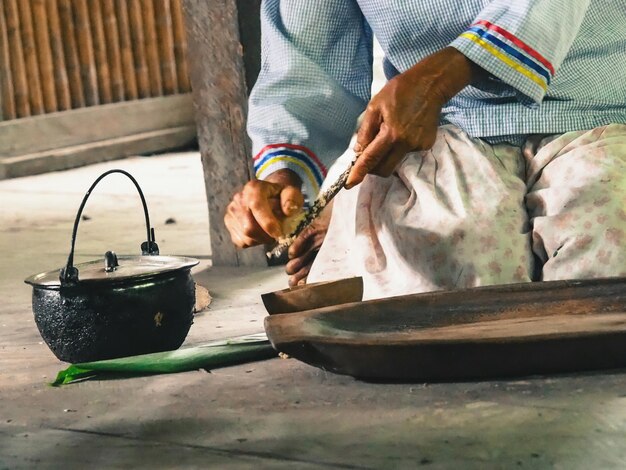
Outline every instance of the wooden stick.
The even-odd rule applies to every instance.
[[[84,107],[86,103],[85,100],[83,85],[80,72],[80,66],[77,47],[71,0],[58,0],[58,10],[60,18],[63,44],[69,85],[71,96],[72,107],[77,108]]]
[[[149,75],[151,96],[162,96],[162,81],[159,56],[159,48],[155,23],[153,0],[142,0],[142,7],[144,31],[144,39]]]
[[[138,90],[139,98],[145,98],[150,96],[150,84],[148,74],[142,18],[141,5],[140,0],[127,0],[129,11],[130,28],[132,40],[135,69],[135,73],[137,78]]]
[[[183,12],[182,7],[182,0],[169,0],[171,13],[174,39],[174,50],[177,72],[177,77],[179,92],[184,93],[191,91],[187,61],[187,42]]]
[[[101,0],[93,0],[89,3],[93,40],[93,45],[96,64],[96,72],[97,76],[100,101],[102,103],[110,103],[112,100],[111,83],[107,53],[107,47],[104,32],[102,5]]]
[[[85,95],[85,101],[87,106],[100,104],[100,99],[98,89],[95,60],[87,0],[73,0],[72,4],[74,8],[75,19],[76,37],[78,48],[81,76],[83,83]]]
[[[50,37],[48,29],[48,20],[46,12],[45,0],[30,0],[32,4],[32,14],[33,18],[39,68],[40,73],[44,107],[46,113],[54,112],[58,110],[55,86],[55,80],[50,41]]]
[[[104,29],[110,73],[111,91],[113,101],[118,102],[124,100],[124,81],[122,71],[122,64],[117,19],[115,13],[115,9],[114,0],[102,0],[102,5]]]
[[[159,42],[162,78],[163,78],[163,90],[165,95],[173,94],[178,91],[178,86],[176,72],[176,59],[174,53],[174,44],[170,6],[169,0],[155,0],[155,17]]]
[[[115,9],[119,31],[119,44],[122,67],[123,78],[125,99],[130,100],[134,100],[138,98],[138,90],[134,64],[132,42],[126,0],[117,0],[115,4],[116,10]]]
[[[20,22],[23,50],[29,89],[29,98],[32,115],[43,114],[45,111],[42,92],[38,60],[33,27],[31,6],[30,1],[22,0],[18,2],[19,8]]]
[[[52,60],[57,103],[57,109],[61,111],[71,109],[71,98],[63,48],[63,43],[58,10],[57,0],[44,0],[46,10],[49,28],[49,37]]]
[[[4,1],[0,0],[0,77],[2,112],[0,115],[0,120],[5,120],[14,119],[17,117],[11,66],[10,61],[10,55],[7,28],[4,11]]]
[[[4,5],[5,9],[7,33],[12,72],[17,117],[26,117],[31,115],[28,84],[24,59],[21,35],[20,34],[20,24],[17,4],[17,0],[5,0]]]

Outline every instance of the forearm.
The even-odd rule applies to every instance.
[[[355,0],[307,2],[296,0],[265,0],[261,10],[262,42],[263,55],[261,71],[250,98],[248,110],[248,132],[252,140],[254,156],[254,168],[257,179],[266,180],[279,170],[289,169],[300,177],[302,190],[310,201],[316,197],[328,169],[347,146],[357,118],[362,112],[370,98],[372,35]]]
[[[432,95],[442,106],[467,86],[480,80],[486,76],[486,72],[462,53],[453,47],[447,47],[427,57],[406,71],[403,75],[414,83],[415,88],[424,89],[427,95]]]

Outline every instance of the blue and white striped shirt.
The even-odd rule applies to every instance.
[[[262,6],[262,70],[250,97],[248,130],[253,142],[254,164],[257,178],[262,179],[278,169],[289,168],[297,172],[304,182],[304,192],[310,197],[316,194],[328,168],[347,146],[357,118],[371,97],[373,33],[377,38],[385,54],[383,65],[387,79],[406,70],[428,55],[451,44],[489,73],[489,78],[466,88],[448,103],[442,112],[442,123],[453,123],[473,136],[492,141],[520,142],[523,136],[536,133],[549,134],[591,128],[614,122],[626,123],[626,0],[264,0]]]

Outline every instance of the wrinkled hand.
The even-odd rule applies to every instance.
[[[305,282],[314,261],[327,233],[332,211],[332,200],[311,224],[301,232],[290,247],[288,253],[289,260],[284,269],[289,276],[288,280],[290,288]]]
[[[456,49],[448,47],[426,58],[411,68],[389,81],[369,103],[357,136],[357,142],[354,149],[359,156],[346,183],[346,187],[350,188],[360,183],[367,174],[389,177],[408,152],[429,149],[434,145],[443,105],[462,89],[471,82],[480,69]]]
[[[281,222],[286,217],[293,215],[301,210],[304,203],[304,198],[300,190],[301,180],[292,170],[278,170],[263,181],[256,180],[248,182],[240,192],[236,193],[227,208],[224,221],[233,242],[238,248],[245,248],[261,244],[269,243],[282,236]]]

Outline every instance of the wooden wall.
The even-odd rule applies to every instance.
[[[186,54],[187,45],[183,22],[181,0],[0,0],[0,75],[2,119],[7,120],[86,107],[190,92],[190,86],[187,69]]]
[[[0,179],[30,175],[135,155],[144,155],[192,145],[197,137],[187,66],[187,41],[181,0],[0,0]]]

